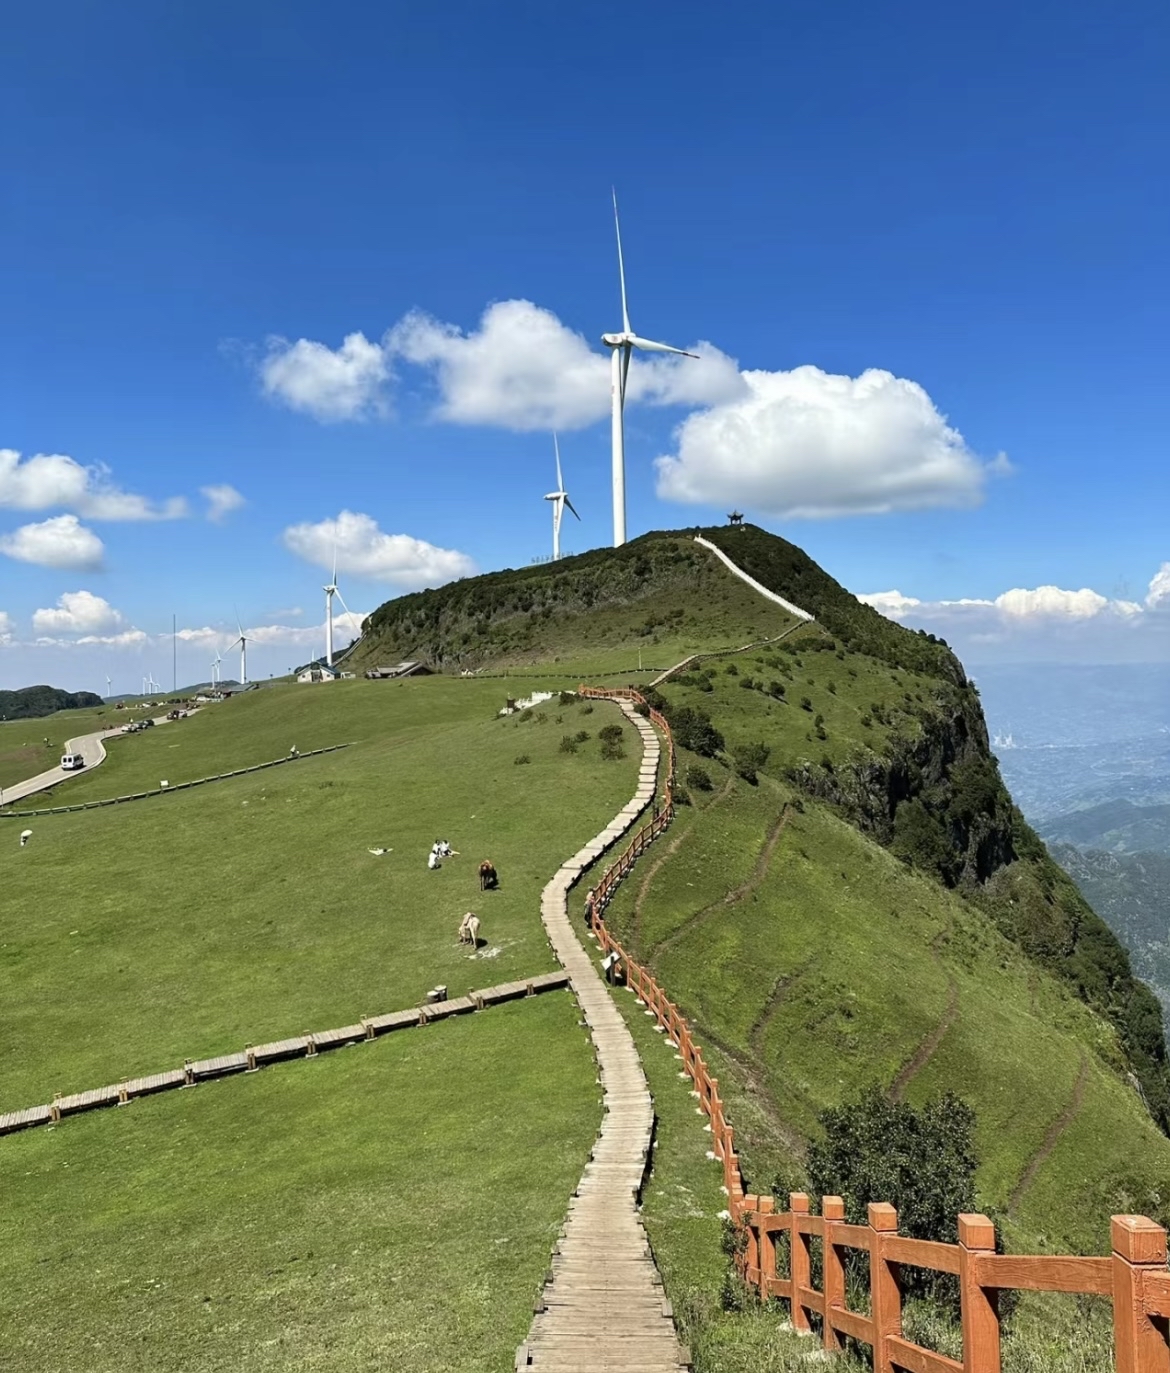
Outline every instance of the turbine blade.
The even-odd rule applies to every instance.
[[[331,585],[336,585],[337,560],[337,552],[336,537],[333,543],[333,566],[331,580]]]
[[[339,589],[335,592],[342,605],[346,615],[353,619],[354,617],[352,612],[350,612],[341,594]]]
[[[580,522],[581,518],[566,493],[564,500],[564,504],[575,516]]]
[[[631,345],[627,342],[622,348],[622,358],[620,388],[620,395],[621,403],[624,410],[624,404],[627,386],[627,380],[631,357]]]
[[[669,353],[694,358],[699,356],[675,347],[636,336],[632,336],[629,343],[643,351]]]
[[[554,448],[556,460],[557,480],[557,487],[558,491],[562,491],[564,486],[559,455],[559,444],[555,431],[553,435],[554,441]]]
[[[621,291],[623,326],[624,333],[630,334],[631,329],[628,311],[622,247],[620,235],[620,225],[615,188],[611,188],[613,199]]]

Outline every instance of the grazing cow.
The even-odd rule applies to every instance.
[[[473,912],[467,912],[464,916],[459,927],[458,935],[460,944],[469,943],[474,949],[478,949],[480,920]]]
[[[490,860],[484,860],[479,866],[478,872],[481,891],[496,889],[498,885],[498,875],[496,869]]]
[[[32,837],[32,833],[31,829],[27,829],[22,831],[19,839],[20,847],[26,846],[29,839]]]

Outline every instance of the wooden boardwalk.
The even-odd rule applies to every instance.
[[[643,738],[644,751],[636,796],[600,835],[564,864],[542,893],[542,919],[557,954],[567,972],[592,1034],[603,1088],[605,1111],[601,1130],[571,1204],[527,1343],[518,1350],[515,1367],[563,1373],[671,1373],[690,1364],[676,1337],[673,1320],[639,1215],[638,1196],[644,1176],[653,1127],[653,1105],[634,1042],[596,967],[594,955],[577,938],[584,919],[569,920],[568,893],[583,871],[628,830],[654,797],[660,747],[652,725],[623,702],[620,707]]]

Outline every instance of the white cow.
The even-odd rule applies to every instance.
[[[32,832],[31,829],[26,829],[20,833],[20,847],[24,847],[32,836]]]
[[[478,948],[480,923],[478,916],[471,912],[467,912],[464,916],[459,927],[458,935],[460,944],[468,943],[474,948]]]

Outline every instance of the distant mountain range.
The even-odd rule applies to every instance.
[[[1037,827],[1046,841],[1121,854],[1159,853],[1170,857],[1170,804],[1136,805],[1128,799],[1121,798],[1059,815]]]
[[[0,720],[14,720],[44,717],[63,710],[100,706],[104,702],[99,695],[89,692],[72,693],[46,685],[38,685],[16,690],[0,690]]]

